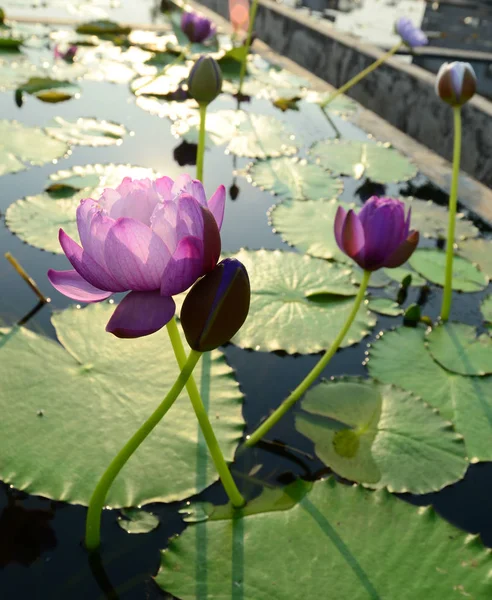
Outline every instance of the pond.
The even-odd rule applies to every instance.
[[[101,553],[88,554],[83,545],[87,500],[99,471],[165,395],[178,372],[164,331],[140,340],[117,340],[103,331],[114,300],[82,308],[50,287],[47,270],[69,268],[57,240],[59,226],[76,236],[75,209],[81,197],[97,197],[104,186],[115,187],[123,176],[195,175],[198,112],[193,102],[169,100],[192,63],[172,65],[155,81],[156,72],[172,58],[165,45],[176,42],[170,18],[143,2],[135,15],[100,2],[112,18],[142,22],[152,13],[162,32],[131,31],[128,40],[83,38],[67,25],[11,24],[25,41],[21,53],[4,52],[0,57],[1,175],[0,282],[1,357],[0,488],[0,588],[7,599],[134,599],[227,597],[260,600],[274,597],[254,577],[267,564],[266,579],[286,580],[274,598],[298,597],[291,580],[305,577],[308,598],[321,597],[332,572],[314,558],[332,543],[348,568],[346,597],[414,598],[416,590],[381,596],[363,569],[386,556],[409,557],[402,587],[413,580],[415,568],[437,547],[443,570],[453,572],[444,538],[465,545],[466,536],[445,521],[481,536],[484,545],[492,547],[492,518],[487,502],[492,490],[490,345],[490,231],[485,224],[459,216],[452,319],[475,328],[484,336],[484,375],[459,374],[428,355],[423,343],[425,326],[404,326],[403,312],[415,302],[432,323],[439,317],[448,198],[404,156],[350,122],[359,106],[343,96],[324,115],[308,82],[255,56],[244,91],[252,97],[237,106],[237,65],[225,63],[224,93],[209,107],[204,183],[208,197],[223,183],[227,191],[221,250],[241,258],[251,275],[253,302],[248,320],[233,342],[206,356],[196,378],[240,491],[252,502],[246,507],[267,525],[250,531],[248,518],[231,520],[217,520],[213,507],[227,502],[184,394],[133,465],[129,463],[108,502],[115,507],[144,505],[144,511],[104,510]],[[414,226],[422,231],[419,248],[403,271],[377,271],[370,285],[369,304],[363,306],[345,344],[323,372],[323,378],[343,378],[316,388],[255,447],[246,449],[242,442],[309,372],[336,334],[352,304],[362,274],[336,247],[332,231],[337,203],[361,205],[376,194],[403,198],[412,208]],[[345,414],[330,389],[365,402],[371,385],[385,399],[367,437],[363,457],[332,452],[340,425],[357,416]],[[60,88],[68,100],[51,104],[24,90],[21,103],[14,93],[32,75],[71,82]],[[3,256],[9,251],[51,300],[28,318],[38,300]],[[468,540],[466,557],[483,577],[488,558]],[[75,42],[80,46],[73,64],[53,58],[53,48]],[[383,448],[378,477],[374,477],[371,448],[379,429]],[[311,520],[291,511],[268,512],[274,507],[294,505],[299,497]],[[60,16],[60,4],[53,3],[36,15]],[[468,591],[449,574],[449,590]],[[273,102],[290,99],[291,110],[281,111]],[[410,506],[434,506],[439,518]],[[324,413],[317,404],[315,390],[330,407]],[[218,35],[223,49],[232,46],[228,35]],[[291,575],[283,561],[300,562]],[[333,490],[329,507],[321,485]],[[357,525],[351,533],[338,528],[353,521]],[[412,284],[403,289],[400,281],[411,273]],[[319,523],[324,536],[320,539],[311,522]],[[362,383],[371,375],[384,384]],[[443,354],[435,337],[427,342]],[[377,423],[384,405],[386,424]],[[382,574],[391,581],[389,565]]]

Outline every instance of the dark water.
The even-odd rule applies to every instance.
[[[160,519],[160,526],[154,532],[144,535],[129,535],[116,524],[117,511],[105,511],[102,528],[103,544],[100,559],[90,559],[82,546],[86,509],[27,495],[0,483],[0,598],[27,600],[134,600],[166,598],[152,580],[160,565],[159,550],[165,548],[170,537],[179,533],[186,527],[177,511],[183,503],[148,506]],[[125,86],[100,83],[83,83],[82,98],[53,106],[28,97],[21,110],[15,106],[12,92],[0,94],[0,115],[33,125],[43,125],[53,117],[95,116],[120,122],[135,133],[120,146],[105,148],[74,147],[71,155],[57,164],[31,168],[27,172],[1,177],[0,182],[0,209],[2,213],[16,199],[42,191],[49,174],[61,168],[90,163],[125,163],[149,167],[172,177],[184,172],[194,173],[194,166],[180,167],[172,156],[181,142],[171,135],[169,123],[139,109]],[[269,193],[260,191],[241,177],[234,179],[232,172],[245,166],[250,161],[225,155],[222,147],[206,153],[206,188],[210,194],[221,182],[229,189],[234,182],[240,189],[237,199],[228,198],[222,235],[224,251],[234,251],[241,247],[290,249],[269,228],[266,213],[275,200]],[[268,411],[279,404],[314,365],[318,357],[256,353],[229,346],[224,349],[228,361],[235,370],[245,397],[244,410],[246,433],[251,432]],[[263,444],[242,454],[232,467],[240,488],[245,485],[243,476],[256,464],[263,464],[259,478],[274,484],[285,484],[298,475],[311,479],[328,472],[314,456],[312,444],[295,430],[292,411],[271,432],[268,439],[288,444],[288,449],[277,443]],[[492,491],[492,464],[471,466],[465,480],[436,494],[404,498],[417,504],[432,503],[445,518],[468,531],[481,533],[485,543],[492,547],[492,513],[487,507]],[[44,293],[52,298],[51,304],[42,308],[28,323],[28,327],[54,336],[50,321],[51,311],[64,308],[72,302],[53,290],[46,278],[47,268],[68,268],[66,258],[46,253],[24,244],[7,230],[3,218],[0,227],[0,255],[9,250],[35,279]],[[0,317],[7,326],[16,322],[36,304],[33,295],[4,259],[0,258]],[[333,135],[330,126],[315,107],[307,106],[301,112],[282,115],[266,101],[254,101],[250,109],[284,118],[308,143]],[[323,375],[366,375],[362,362],[366,346],[375,336],[370,336],[357,346],[337,353]],[[411,193],[427,198],[443,199],[443,194],[420,174],[411,183],[387,187],[388,194]],[[484,293],[455,297],[455,317],[467,323],[479,323],[479,303]],[[346,178],[343,199],[363,201],[376,190],[371,184],[352,181]],[[436,318],[440,305],[440,291],[433,288],[425,308],[426,314]],[[225,496],[218,482],[198,497],[218,503],[225,502]],[[336,124],[348,138],[364,138],[364,133],[342,119],[335,118]],[[398,325],[400,320],[380,317],[375,332]],[[217,108],[233,108],[233,98],[224,97],[217,101]],[[419,291],[412,290],[405,304],[415,301]]]

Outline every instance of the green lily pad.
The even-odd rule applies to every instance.
[[[253,184],[283,199],[310,200],[331,199],[336,197],[343,191],[343,182],[339,179],[331,177],[319,166],[297,158],[281,157],[252,163],[247,170],[247,175]]]
[[[117,22],[105,19],[91,21],[78,25],[75,31],[80,34],[102,36],[112,35],[111,36],[127,35],[132,31],[131,27],[119,25]]]
[[[68,100],[80,94],[82,89],[77,85],[68,81],[57,80],[46,77],[31,77],[28,81],[24,83],[17,88],[16,93],[20,96],[25,93],[31,95],[44,102],[51,103],[56,103]]]
[[[440,286],[444,286],[444,282],[446,261],[446,253],[440,250],[434,249],[417,249],[412,255],[409,260],[410,266],[428,280]],[[452,289],[457,291],[470,292],[476,292],[482,290],[486,287],[488,282],[486,277],[469,261],[459,256],[454,256],[453,265],[453,274]]]
[[[0,120],[0,175],[25,170],[30,165],[42,165],[62,157],[69,151],[69,146],[65,143],[51,138],[41,129],[27,126],[14,121]]]
[[[337,174],[349,175],[356,179],[367,178],[374,182],[384,184],[405,181],[413,178],[417,173],[416,167],[404,156],[395,149],[385,144],[370,142],[352,141],[324,140],[314,144],[310,150],[310,155],[324,168],[332,171]]]
[[[468,467],[462,436],[450,429],[449,424],[431,408],[412,394],[395,387],[357,378],[344,379],[321,383],[307,392],[301,406],[304,412],[296,413],[296,428],[304,435],[314,442],[316,454],[341,477],[376,488],[386,487],[392,492],[421,494],[439,490],[463,477]]]
[[[343,95],[339,95],[324,108],[325,111],[344,116],[349,116],[358,110],[359,104],[347,96]],[[318,104],[322,104],[331,94],[331,92],[322,92],[309,90],[304,94],[304,99],[308,102]]]
[[[370,273],[371,275],[368,285],[369,288],[383,288],[390,285],[392,281],[382,269]],[[353,269],[352,282],[360,286],[363,276],[363,270],[359,267],[353,263]]]
[[[7,35],[0,35],[0,50],[19,50],[22,45],[24,41],[23,39],[19,39],[11,36],[10,31]]]
[[[417,600],[444,600],[462,596],[464,592],[476,600],[488,598],[492,593],[490,577],[492,558],[477,536],[470,535],[454,527],[439,517],[431,507],[417,508],[400,500],[385,490],[373,492],[357,486],[345,486],[331,478],[314,483],[312,490],[291,508],[243,517],[239,512],[233,520],[212,520],[189,527],[178,537],[171,540],[168,549],[163,552],[156,582],[165,591],[182,600],[198,600],[209,598],[240,600],[284,600],[293,597],[293,590],[300,590],[303,600]],[[287,495],[295,488],[293,484],[284,490]],[[423,548],[433,549],[423,556]]]
[[[122,143],[122,138],[128,133],[124,126],[114,122],[89,118],[79,118],[73,121],[67,120],[61,117],[55,117],[52,125],[48,125],[45,129],[50,136],[54,138],[71,144],[91,146],[103,146],[118,145]]]
[[[333,224],[338,207],[342,206],[348,210],[350,206],[335,200],[328,201],[308,200],[303,202],[285,201],[273,206],[270,212],[270,219],[276,233],[279,233],[284,241],[300,250],[312,256],[341,262],[349,264],[354,264],[352,260],[339,249],[335,239]]]
[[[412,278],[410,286],[420,287],[426,284],[426,280],[422,277],[415,271],[404,267],[398,267],[396,268],[388,268],[382,270],[385,275],[391,279],[400,283],[401,283],[409,274]]]
[[[400,305],[395,302],[392,299],[380,297],[378,298],[373,298],[368,301],[367,306],[371,311],[381,315],[390,316],[399,316],[404,312]]]
[[[429,351],[433,358],[443,367],[449,371],[463,375],[482,375],[492,374],[492,339],[488,333],[478,335],[474,327],[461,323],[448,322],[433,328],[428,334],[426,339]]]
[[[157,516],[150,512],[136,508],[128,508],[120,510],[121,516],[116,520],[119,526],[128,533],[133,534],[137,534],[148,533],[156,529],[159,525],[159,519]]]
[[[182,64],[170,65],[166,70],[164,74],[156,76],[145,76],[139,77],[133,80],[130,85],[130,89],[137,97],[144,96],[151,96],[157,98],[161,97],[165,99],[168,95],[176,90],[181,82],[187,80],[189,73],[189,67]]]
[[[239,78],[243,60],[247,54],[247,50],[246,45],[232,48],[224,53],[217,61],[223,74],[224,79],[231,81]]]
[[[458,246],[457,253],[478,266],[481,272],[487,277],[489,281],[492,281],[492,239],[469,239],[459,242]]]
[[[39,74],[39,69],[36,65],[32,64],[28,58],[24,55],[19,53],[10,53],[6,55],[0,55],[0,91],[5,91],[14,90],[20,85],[30,78]]]
[[[414,393],[439,411],[443,418],[451,420],[459,433],[463,434],[470,462],[487,461],[492,460],[492,376],[480,377],[462,376],[448,371],[440,366],[432,357],[425,344],[424,329],[403,327],[391,332],[386,332],[373,344],[369,351],[368,368],[371,376],[384,383],[391,383],[403,389]]]
[[[33,246],[54,253],[62,253],[58,240],[58,232],[61,226],[74,240],[79,240],[76,222],[76,210],[81,199],[90,197],[98,198],[105,187],[116,188],[126,175],[136,179],[145,177],[156,178],[154,170],[126,165],[98,165],[78,166],[52,174],[48,182],[48,191],[16,201],[8,207],[5,217],[8,228],[24,241]]]
[[[492,324],[492,294],[491,294],[484,299],[481,305],[481,311],[484,317],[484,320],[488,323]]]
[[[246,322],[232,341],[240,347],[264,351],[284,350],[289,353],[314,353],[324,351],[331,345],[352,308],[357,288],[351,282],[351,271],[342,265],[322,261],[290,252],[260,250],[256,251],[242,250],[234,256],[246,266],[251,282],[251,306]],[[361,340],[377,322],[362,306],[353,324],[342,344],[343,348]]]
[[[103,302],[78,311],[74,306],[52,317],[58,342],[20,327],[0,349],[3,372],[9,375],[0,379],[0,394],[3,416],[0,426],[1,479],[19,489],[33,494],[73,503],[87,505],[96,483],[114,456],[155,409],[173,384],[179,371],[165,329],[151,336],[134,340],[121,340],[105,332],[105,326],[116,306]],[[133,455],[115,481],[106,503],[110,507],[138,506],[150,502],[169,502],[191,496],[218,479],[211,461],[207,461],[201,484],[197,486],[197,472],[203,465],[198,458],[198,425],[185,391],[163,420]],[[215,431],[227,461],[231,460],[242,433],[241,394],[233,372],[219,351],[204,355],[195,372],[195,376],[209,410],[221,418],[213,420]]]

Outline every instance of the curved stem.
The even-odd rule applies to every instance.
[[[205,142],[205,132],[206,118],[207,104],[200,104],[199,107],[200,121],[198,146],[197,151],[196,174],[197,179],[203,183],[203,166],[204,162]]]
[[[88,550],[96,550],[100,544],[100,525],[101,515],[108,491],[117,476],[128,460],[170,409],[184,387],[201,356],[200,352],[192,350],[175,383],[162,402],[154,412],[123,447],[110,464],[100,479],[92,495],[89,505],[86,521],[86,531],[85,544]]]
[[[441,320],[446,321],[449,319],[451,307],[452,293],[453,259],[456,215],[457,209],[457,202],[459,182],[459,177],[461,154],[461,106],[453,107],[454,115],[454,137],[453,160],[452,180],[449,201],[449,215],[446,254],[445,280],[441,310]]]
[[[355,299],[353,307],[344,325],[331,346],[316,365],[306,377],[288,397],[246,440],[245,445],[249,447],[255,445],[281,418],[303,395],[321,374],[339,347],[352,324],[357,314],[364,297],[370,278],[371,272],[365,270],[363,276],[358,293]]]
[[[365,69],[360,72],[346,83],[336,90],[322,103],[319,105],[323,108],[325,107],[341,94],[343,94],[360,81],[376,69],[399,50],[404,43],[400,41],[386,53]]]
[[[238,489],[231,474],[221,450],[210,422],[193,375],[191,375],[186,384],[187,391],[207,445],[224,488],[231,502],[234,507],[240,507],[244,505],[245,501]],[[179,367],[182,368],[186,361],[186,355],[184,347],[182,343],[175,318],[173,318],[167,325],[168,332]]]
[[[250,10],[249,21],[247,36],[245,44],[246,51],[241,66],[240,77],[238,91],[238,96],[240,97],[242,92],[242,88],[246,71],[247,61],[250,50],[252,34],[258,6],[258,0],[253,0],[253,2]]]

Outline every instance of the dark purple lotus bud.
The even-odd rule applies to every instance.
[[[200,104],[209,104],[221,93],[223,77],[220,67],[215,59],[207,56],[201,56],[191,69],[188,79],[188,94]]]
[[[191,43],[201,43],[216,33],[216,29],[212,22],[208,19],[199,15],[196,13],[186,11],[182,13],[181,24],[181,28],[183,32],[188,38]]]
[[[453,62],[451,63],[444,63],[439,70],[436,79],[436,93],[444,101],[453,106],[461,106],[471,99],[476,92],[477,84],[476,76],[472,67],[469,63],[461,62]]]
[[[247,272],[243,264],[237,260],[230,257],[220,262],[215,269],[196,282],[187,295],[181,310],[181,321],[188,343],[193,350],[204,352],[212,350],[228,342],[242,326],[249,312],[250,300],[250,284]]]

